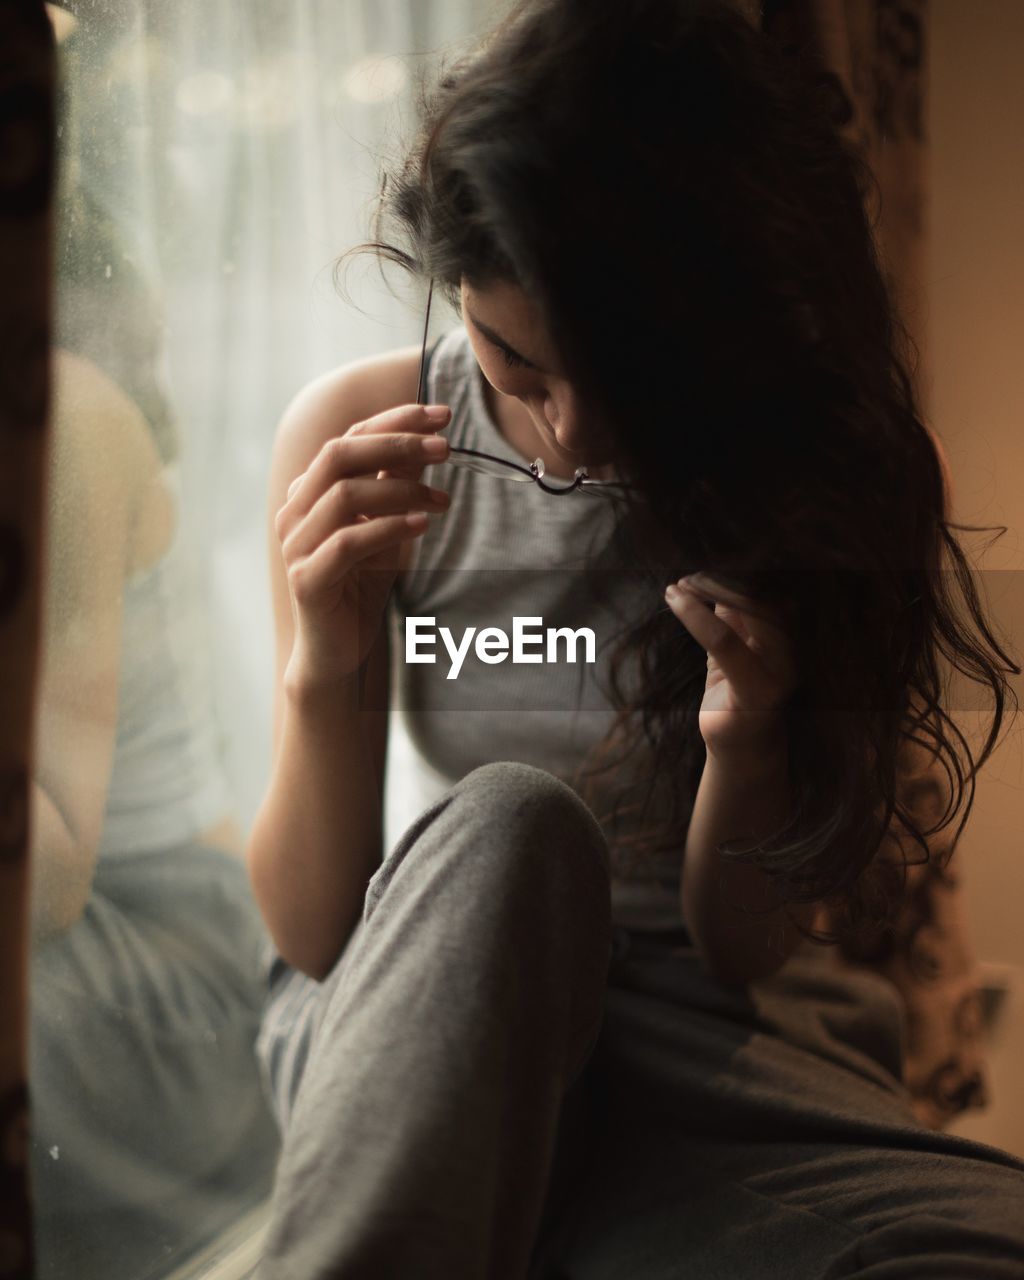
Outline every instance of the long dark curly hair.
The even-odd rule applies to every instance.
[[[384,181],[372,244],[360,246],[436,282],[456,308],[462,279],[475,288],[511,281],[534,301],[592,420],[611,432],[641,495],[622,518],[620,536],[651,585],[651,609],[621,637],[611,675],[617,725],[583,773],[621,767],[642,747],[653,752],[642,804],[669,801],[645,848],[681,849],[706,756],[697,721],[706,677],[706,654],[662,603],[663,584],[698,570],[757,601],[790,631],[802,680],[786,711],[793,798],[790,822],[751,851],[723,845],[723,855],[749,859],[771,874],[784,900],[831,902],[849,929],[884,912],[890,877],[865,874],[895,830],[906,862],[949,857],[970,812],[975,775],[997,743],[1016,666],[993,633],[947,509],[942,463],[915,399],[913,344],[896,311],[868,213],[875,182],[863,154],[842,133],[849,107],[835,80],[807,53],[784,47],[724,0],[524,0],[487,37],[425,87],[421,134]],[[977,755],[950,714],[949,680],[959,674],[992,698],[990,729]],[[943,820],[924,830],[899,783],[923,756],[945,774]],[[960,825],[938,854],[927,840],[964,809]]]

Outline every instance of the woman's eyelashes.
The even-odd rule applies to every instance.
[[[488,335],[484,334],[485,338],[502,358],[507,369],[532,367],[529,362],[512,350]]]
[[[520,357],[506,348],[499,346],[497,348],[503,358],[505,365],[509,368],[521,368],[526,367],[526,362]]]

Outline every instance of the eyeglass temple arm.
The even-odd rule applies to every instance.
[[[506,468],[527,474],[534,475],[532,468],[523,466],[508,459],[483,451],[450,445],[449,452],[472,457],[482,458]]]
[[[425,404],[426,384],[426,349],[430,318],[434,280],[431,276],[428,291],[422,341],[419,377],[416,404]]]

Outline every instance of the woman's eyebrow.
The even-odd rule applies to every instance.
[[[536,364],[520,353],[491,328],[480,321],[466,307],[466,312],[473,324],[484,337],[513,356],[527,366],[534,369],[539,368]]]

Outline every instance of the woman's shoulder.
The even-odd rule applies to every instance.
[[[125,391],[90,359],[58,347],[54,353],[53,374],[55,417],[59,418],[60,433],[55,433],[55,447],[75,449],[81,456],[81,463],[95,467],[98,480],[105,477],[129,494],[149,481],[161,468],[160,456],[141,410]]]
[[[289,453],[311,459],[327,441],[355,424],[394,407],[417,402],[421,346],[416,344],[395,350],[350,361],[314,379],[303,387],[289,404],[278,428]],[[448,403],[464,372],[464,354],[469,349],[464,328],[454,328],[432,343],[431,384],[444,403]]]
[[[87,358],[58,347],[53,360],[54,405],[48,488],[53,551],[70,565],[86,546],[97,561],[104,547],[120,580],[167,545],[175,523],[175,504],[163,485],[163,463],[148,424],[140,408],[117,383]]]
[[[347,362],[314,379],[303,387],[291,402],[282,421],[282,428],[311,437],[322,437],[321,444],[348,426],[367,419],[396,406],[416,402],[420,347],[416,345]]]

